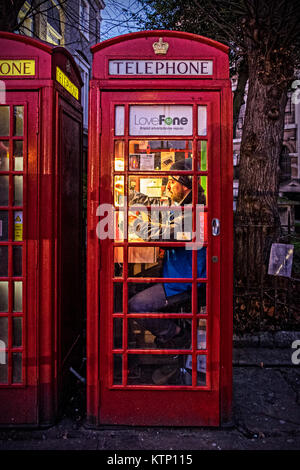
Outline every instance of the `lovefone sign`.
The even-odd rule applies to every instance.
[[[139,106],[130,106],[130,121],[129,123],[130,135],[164,135],[171,136],[192,135],[193,129],[193,123],[192,106],[186,105],[143,105]]]

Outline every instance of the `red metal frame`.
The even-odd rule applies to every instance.
[[[24,227],[22,244],[26,249],[23,255],[23,278],[25,283],[23,293],[23,347],[17,351],[24,351],[23,372],[23,380],[21,384],[0,384],[0,426],[14,426],[18,424],[33,426],[48,424],[54,421],[58,411],[61,393],[60,385],[61,375],[59,365],[64,358],[60,357],[59,341],[58,332],[58,322],[69,322],[68,316],[74,312],[64,312],[60,305],[57,282],[64,259],[70,253],[60,254],[59,249],[61,242],[57,206],[61,203],[59,196],[60,175],[56,170],[59,165],[62,150],[59,139],[60,131],[57,121],[58,96],[67,102],[75,117],[82,127],[82,110],[80,104],[80,90],[82,83],[79,72],[71,55],[62,48],[56,48],[28,37],[0,31],[1,59],[15,60],[22,59],[35,60],[35,75],[27,77],[21,76],[0,77],[6,84],[6,101],[12,105],[21,104],[26,108],[24,134],[24,166],[23,213]],[[69,79],[79,88],[79,102],[55,80],[55,71],[57,65],[68,74]],[[10,232],[10,240],[0,245],[15,245]],[[81,139],[77,144],[80,153]],[[80,161],[74,161],[74,165],[80,165]],[[67,62],[70,73],[66,72]],[[8,337],[11,343],[11,330]],[[11,140],[19,138],[10,136]],[[12,146],[9,153],[12,157]]]
[[[90,424],[130,424],[153,425],[169,424],[178,425],[217,425],[230,418],[231,400],[232,285],[232,149],[231,92],[228,70],[227,47],[218,43],[192,34],[166,31],[153,31],[126,35],[94,46],[93,79],[90,85],[88,211],[87,283],[87,354],[88,358],[87,381],[88,419]],[[145,279],[127,278],[127,246],[141,246],[132,242],[115,242],[97,239],[96,227],[99,220],[95,213],[100,202],[113,203],[113,175],[123,174],[127,188],[128,167],[124,172],[113,171],[112,160],[114,149],[114,140],[123,140],[126,144],[130,140],[172,140],[193,139],[188,136],[128,136],[128,106],[136,103],[147,104],[194,104],[193,156],[198,140],[208,140],[208,170],[204,172],[192,171],[194,178],[194,205],[196,201],[196,175],[206,175],[208,179],[208,228],[213,218],[221,219],[222,237],[212,237],[209,229],[207,261],[208,296],[209,302],[207,315],[196,314],[197,300],[195,286],[200,280],[193,276],[193,313],[187,316],[198,318],[206,318],[208,322],[207,349],[199,354],[209,354],[207,386],[196,386],[196,352],[194,348],[192,386],[167,386],[112,384],[112,353],[124,353],[123,376],[127,373],[127,354],[149,354],[149,350],[127,350],[127,317],[136,318],[145,314],[127,314],[127,288],[123,295],[123,313],[112,313],[113,282],[145,282]],[[170,51],[163,59],[177,59],[176,50],[184,51],[180,59],[207,58],[214,60],[214,75],[208,79],[153,77],[109,77],[107,71],[108,59],[156,59],[151,49],[152,41],[148,39],[163,37],[170,45]],[[208,137],[197,136],[196,119],[196,105],[208,105]],[[124,246],[123,279],[113,279],[113,246]],[[114,136],[114,105],[125,105],[125,136]],[[123,349],[113,350],[112,337],[112,318],[123,318]],[[174,246],[172,242],[143,242],[143,246]],[[147,278],[146,282],[165,282],[169,280],[158,278]],[[151,350],[151,354],[168,354],[171,350]],[[196,345],[196,322],[194,320],[192,344]],[[137,176],[154,176],[154,173],[144,173],[139,171]],[[194,273],[196,272],[196,251],[193,255]],[[211,263],[212,256],[218,256],[219,263]],[[172,282],[188,281],[185,279],[171,279]],[[157,171],[155,176],[162,176],[167,173]],[[125,163],[129,154],[125,151]],[[168,318],[179,314],[168,314]],[[146,314],[154,317],[160,314]],[[175,353],[185,353],[181,349]]]

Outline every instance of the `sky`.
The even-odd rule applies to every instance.
[[[101,41],[117,36],[131,32],[139,31],[144,29],[144,27],[139,25],[138,19],[134,19],[134,15],[142,15],[144,9],[138,0],[104,0],[106,5],[104,9],[101,13],[102,20],[101,27]]]

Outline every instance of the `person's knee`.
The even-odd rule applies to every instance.
[[[131,313],[139,313],[141,310],[141,303],[139,302],[138,295],[136,295],[129,300],[128,305],[128,312]]]

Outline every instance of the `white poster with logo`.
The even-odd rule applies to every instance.
[[[193,131],[193,119],[192,106],[186,105],[135,105],[130,106],[129,133],[132,136],[163,135],[161,136],[191,136]]]

